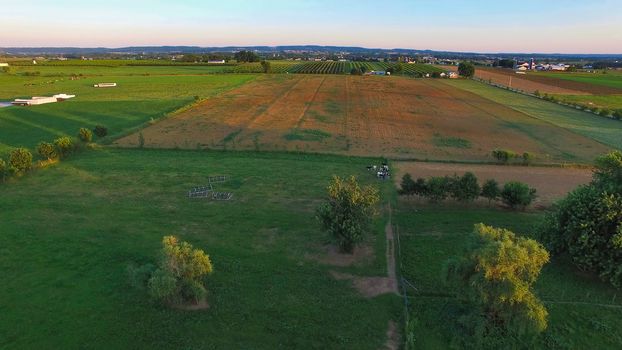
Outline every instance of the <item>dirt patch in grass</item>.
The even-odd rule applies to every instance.
[[[398,350],[400,347],[400,336],[397,323],[392,320],[391,319],[388,323],[386,335],[387,339],[384,345],[384,350]]]
[[[329,245],[324,247],[324,253],[319,256],[314,256],[310,258],[323,264],[341,267],[346,267],[356,265],[362,265],[367,263],[373,259],[374,255],[373,249],[369,246],[359,246],[355,247],[353,254],[348,254],[340,253],[338,249],[335,245]]]
[[[478,177],[480,184],[489,179],[495,179],[502,185],[509,181],[518,181],[526,183],[537,189],[538,196],[534,205],[550,205],[556,200],[563,198],[566,194],[579,186],[591,182],[592,171],[588,169],[545,167],[534,167],[491,165],[478,165],[423,162],[398,162],[394,164],[399,170],[394,179],[398,187],[402,176],[406,173],[411,174],[413,178],[451,175],[456,174],[461,175],[468,171],[472,172]]]
[[[381,295],[391,293],[396,293],[397,289],[396,281],[388,277],[367,277],[355,276],[350,274],[333,271],[330,271],[331,275],[337,280],[346,280],[351,281],[354,288],[363,296],[367,298],[372,298]]]
[[[170,305],[172,308],[187,311],[196,311],[205,310],[209,308],[209,303],[206,301],[201,301],[197,303],[179,304],[174,304]]]

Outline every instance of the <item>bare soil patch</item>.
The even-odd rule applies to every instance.
[[[337,246],[329,245],[324,247],[325,253],[320,256],[313,256],[312,259],[324,264],[333,266],[346,267],[356,265],[363,265],[367,263],[372,259],[373,259],[374,253],[373,249],[369,246],[356,246],[352,254],[348,254],[340,253]]]
[[[580,185],[590,183],[592,176],[592,171],[587,169],[545,167],[538,167],[532,166],[528,167],[495,165],[483,165],[455,164],[424,162],[398,162],[394,165],[398,168],[398,172],[394,179],[398,187],[402,176],[406,173],[410,173],[414,178],[451,175],[456,174],[461,175],[468,171],[472,172],[478,177],[480,184],[489,179],[496,179],[501,185],[510,181],[520,181],[528,184],[532,187],[536,188],[538,197],[534,205],[550,205],[556,200],[563,198],[566,194]]]
[[[397,291],[397,286],[394,280],[388,277],[367,277],[355,276],[350,274],[333,271],[330,271],[331,275],[337,280],[347,280],[351,281],[354,288],[362,295],[367,298],[372,298],[383,294],[394,293]]]
[[[309,75],[263,76],[238,88],[208,100],[188,110],[165,119],[142,130],[145,147],[164,148],[269,150],[303,151],[368,156],[382,155],[406,159],[473,160],[488,160],[491,149],[506,148],[538,154],[543,162],[572,159],[587,162],[607,151],[606,147],[590,139],[529,116],[438,80],[394,77],[319,76]],[[117,140],[116,145],[136,148],[139,144],[139,132]]]
[[[396,350],[400,348],[400,336],[397,323],[391,320],[388,323],[386,337],[387,335],[387,340],[384,345],[383,350]]]
[[[172,304],[171,307],[177,309],[187,311],[195,311],[204,310],[209,308],[209,303],[206,301],[201,301],[195,304]]]

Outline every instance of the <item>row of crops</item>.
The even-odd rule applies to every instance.
[[[362,67],[365,71],[386,71],[390,69],[398,70],[398,64],[394,63],[380,62],[337,62],[323,61],[321,62],[304,62],[291,66],[283,72],[298,74],[349,74],[354,69],[361,70]],[[400,64],[401,68],[401,72],[397,72],[394,74],[417,75],[423,76],[427,74],[438,73],[443,72],[443,70],[435,66],[423,64]],[[273,72],[277,73],[274,69]]]

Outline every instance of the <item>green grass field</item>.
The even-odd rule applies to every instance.
[[[416,205],[406,202],[401,202],[393,216],[399,229],[400,235],[403,276],[416,286],[417,291],[409,288],[411,316],[417,319],[415,334],[417,349],[440,349],[447,348],[452,335],[452,325],[455,319],[455,310],[461,305],[454,296],[458,291],[448,288],[442,281],[442,271],[444,262],[465,252],[474,224],[481,223],[510,229],[517,233],[530,236],[534,228],[543,217],[539,212],[532,213],[512,212],[482,207],[467,208],[449,205],[444,206]],[[622,301],[618,297],[619,291],[600,281],[575,269],[562,257],[554,257],[544,269],[536,286],[536,293],[543,300],[550,314],[549,327],[537,340],[537,349],[613,349],[622,347],[622,330],[619,326]],[[612,304],[616,306],[610,307],[594,304]]]
[[[575,72],[571,73],[563,72],[551,72],[537,73],[538,75],[542,75],[562,79],[592,84],[605,86],[622,89],[622,72],[614,71],[607,71],[606,75],[601,72],[591,73]]]
[[[55,80],[44,77],[24,77],[0,75],[0,101],[40,95],[47,96],[59,93],[75,94],[76,98],[64,102],[30,107],[10,107],[0,108],[0,155],[6,154],[11,148],[21,146],[33,148],[41,141],[49,141],[61,135],[75,135],[80,127],[93,127],[99,124],[108,127],[111,135],[119,134],[129,129],[162,117],[175,110],[194,101],[195,97],[206,98],[241,85],[254,79],[254,75],[169,76],[126,76],[120,77],[110,76],[72,80],[67,78]],[[93,88],[94,83],[103,82],[118,82],[118,87],[106,89]]]
[[[568,103],[576,104],[580,104],[585,106],[610,109],[611,110],[622,110],[622,95],[554,95],[559,99]]]
[[[377,182],[364,168],[370,159],[268,153],[264,154],[222,152],[126,150],[108,149],[83,153],[74,158],[0,186],[0,264],[4,280],[0,293],[0,348],[39,349],[45,348],[158,349],[238,348],[269,349],[315,348],[322,349],[378,349],[385,342],[388,320],[400,320],[400,299],[389,294],[366,300],[346,281],[335,281],[328,270],[373,275],[386,271],[382,217],[368,241],[376,253],[362,265],[350,268],[325,265],[318,262],[328,241],[314,217],[314,210],[323,198],[326,186],[332,175],[358,174],[364,182]],[[169,309],[152,303],[144,292],[131,289],[127,282],[125,268],[130,262],[141,263],[156,261],[162,235],[175,234],[211,254],[215,273],[207,279],[209,310],[191,312]],[[192,187],[204,185],[208,175],[227,175],[231,180],[219,186],[218,190],[234,192],[233,201],[223,202],[186,198],[186,192]],[[391,197],[391,184],[386,181],[382,189]]]
[[[569,130],[581,135],[591,138],[613,148],[622,149],[622,122],[597,116],[593,114],[580,111],[564,106],[497,88],[481,83],[469,80],[450,81],[444,81],[448,84],[475,93],[492,101],[509,107],[533,117],[550,123]]]

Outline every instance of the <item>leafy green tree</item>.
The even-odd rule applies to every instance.
[[[162,301],[171,303],[186,302],[198,303],[204,301],[207,294],[205,287],[202,282],[203,277],[212,273],[213,269],[210,257],[202,250],[194,248],[190,243],[184,242],[180,242],[176,236],[165,236],[162,241],[162,249],[161,258],[158,269],[152,274],[147,283],[150,294],[156,299]]]
[[[613,118],[617,120],[621,120],[622,118],[622,111],[621,109],[617,109],[619,110],[614,111],[612,115]]]
[[[556,254],[567,253],[578,268],[595,273],[603,280],[608,282],[618,288],[622,288],[622,155],[618,150],[601,157],[597,160],[592,182],[573,191],[564,199],[557,203],[553,211],[548,214],[539,229],[539,237],[551,252]]]
[[[415,195],[422,196],[424,197],[427,196],[428,189],[427,185],[426,180],[422,178],[418,178],[415,182],[413,190]]]
[[[51,143],[45,142],[40,142],[37,147],[37,152],[41,157],[42,158],[49,160],[51,160],[57,157],[56,147]]]
[[[264,60],[260,62],[264,73],[270,73],[272,72],[271,63],[268,61]]]
[[[67,156],[73,152],[75,146],[73,141],[70,137],[66,136],[62,136],[54,140],[54,144],[57,150],[58,155],[62,158],[66,157]]]
[[[234,54],[235,59],[239,62],[257,62],[260,60],[259,56],[255,53],[251,51],[242,50]]]
[[[448,261],[445,267],[445,277],[448,284],[454,287],[461,299],[471,307],[465,316],[460,317],[458,321],[464,329],[462,333],[462,347],[477,348],[490,347],[490,342],[497,336],[505,337],[516,335],[521,337],[538,334],[547,328],[548,311],[534,293],[533,288],[541,272],[542,267],[549,261],[549,254],[537,241],[515,235],[511,231],[479,224],[475,226],[469,251],[461,258]]]
[[[517,156],[515,152],[508,150],[498,149],[496,149],[492,151],[492,156],[500,162],[504,163],[508,163],[509,161]]]
[[[450,192],[451,186],[451,178],[444,176],[446,177],[433,177],[429,178],[426,182],[426,197],[432,202],[439,202],[445,200],[448,196]]]
[[[461,62],[458,67],[458,71],[459,75],[464,77],[471,78],[474,76],[475,72],[475,67],[472,63],[468,62]]]
[[[593,175],[593,183],[601,189],[610,193],[617,193],[622,194],[622,152],[618,151],[613,151],[596,159],[596,168]]]
[[[93,134],[91,130],[86,128],[80,128],[78,134],[79,139],[83,142],[86,143],[88,143],[92,141],[92,136]]]
[[[15,171],[19,173],[20,172],[25,172],[31,169],[32,165],[32,161],[33,157],[31,152],[25,148],[18,148],[11,151],[9,157],[9,167]]]
[[[458,177],[453,181],[452,188],[452,197],[459,201],[467,202],[471,202],[478,198],[480,194],[481,189],[478,183],[477,177],[471,172],[466,172],[462,177]]]
[[[482,189],[481,196],[489,200],[489,204],[493,201],[498,199],[499,198],[501,194],[501,190],[497,181],[493,179],[489,179],[483,184]]]
[[[402,178],[400,189],[398,192],[401,195],[414,195],[415,193],[415,186],[416,184],[409,173],[406,173]]]
[[[514,209],[517,208],[525,208],[531,204],[536,197],[536,189],[531,188],[526,184],[516,181],[506,182],[501,192],[501,198],[505,204],[509,206]]]
[[[379,201],[379,193],[378,189],[372,186],[360,187],[354,175],[347,179],[343,179],[335,175],[332,181],[327,188],[328,192],[328,199],[326,203],[320,206],[317,210],[317,216],[321,223],[323,228],[336,240],[341,252],[348,253],[352,253],[355,246],[363,240],[364,233],[369,230],[372,218],[375,214],[375,206]]]
[[[536,156],[532,153],[528,152],[524,152],[522,155],[522,158],[523,164],[527,165],[531,163],[535,157]]]

